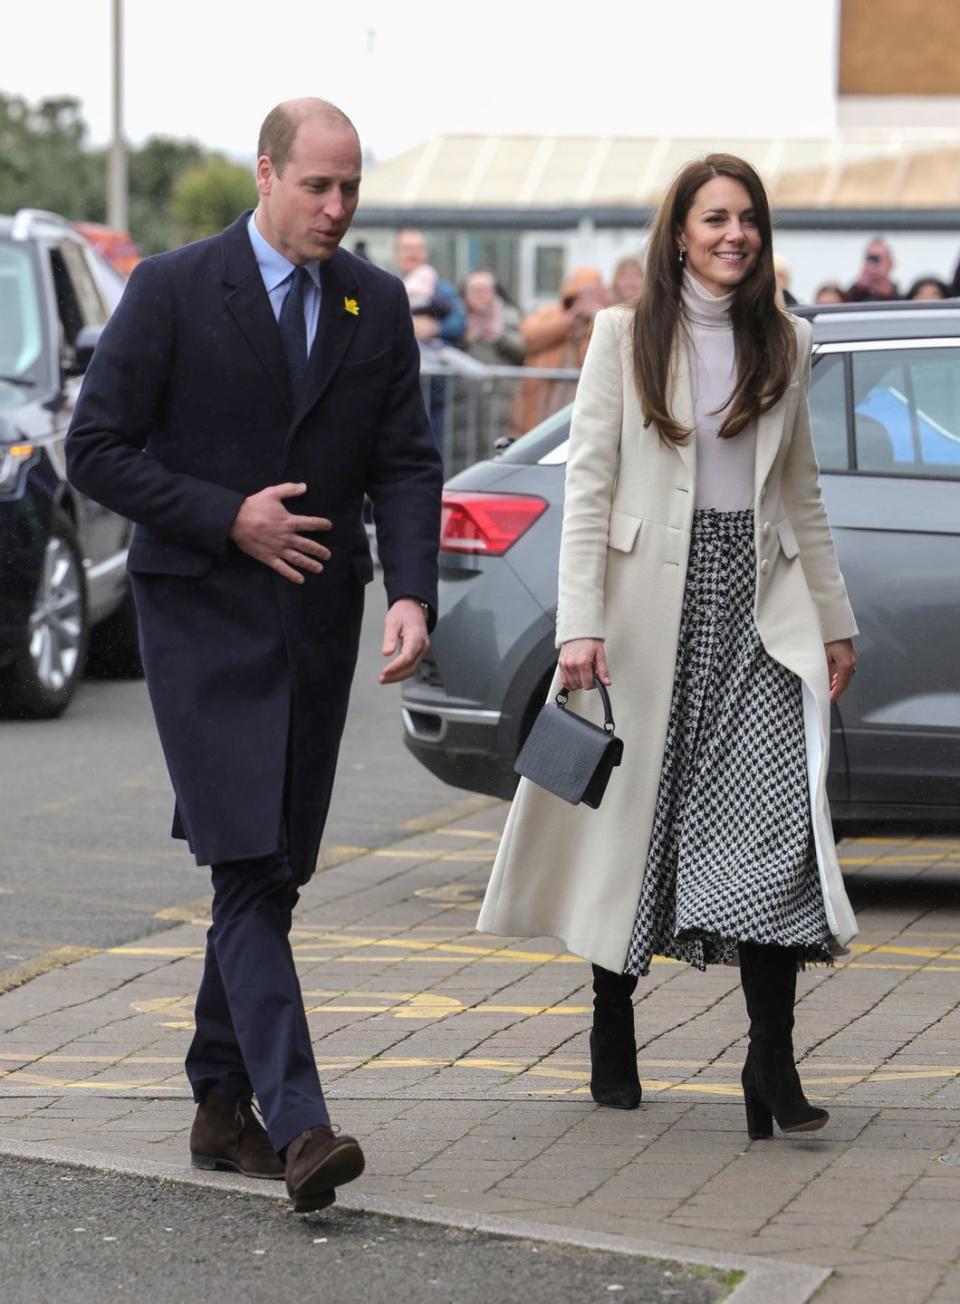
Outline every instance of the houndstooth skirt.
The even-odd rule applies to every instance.
[[[800,680],[764,651],[753,617],[756,566],[753,511],[695,512],[681,622],[675,678],[656,809],[641,896],[624,970],[630,974],[647,974],[653,954],[675,958],[700,968],[732,960],[741,940],[796,948],[799,962],[830,962],[830,939],[812,836]]]

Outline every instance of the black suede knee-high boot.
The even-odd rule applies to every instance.
[[[796,991],[796,952],[790,948],[742,942],[739,948],[741,979],[750,1021],[748,1056],[741,1076],[750,1139],[762,1139],[772,1137],[774,1119],[781,1130],[788,1133],[818,1130],[829,1120],[828,1112],[811,1106],[804,1095],[794,1060],[792,1037]]]
[[[638,1074],[632,996],[638,981],[636,976],[614,973],[593,964],[594,1018],[590,1036],[591,1072],[590,1088],[593,1099],[599,1104],[622,1109],[633,1109],[639,1105],[642,1092]]]

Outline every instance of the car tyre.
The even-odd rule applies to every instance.
[[[10,718],[52,718],[61,714],[69,704],[84,673],[89,636],[87,597],[82,558],[72,520],[61,511],[55,511],[45,548],[42,568],[24,641],[0,679],[0,712]]]
[[[141,679],[144,673],[139,648],[138,620],[132,592],[128,584],[122,602],[114,612],[91,630],[87,667],[88,673],[93,677],[105,679]]]

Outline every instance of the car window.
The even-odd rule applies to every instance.
[[[858,470],[895,475],[960,479],[960,349],[948,347],[855,352],[852,359],[855,414],[855,439]]]
[[[84,325],[101,326],[105,324],[108,316],[102,295],[81,246],[76,241],[68,240],[61,245],[64,260],[79,301]]]
[[[22,401],[24,389],[14,382],[18,377],[26,381],[34,378],[31,374],[42,357],[43,337],[41,309],[34,266],[26,249],[0,243],[0,376],[6,377],[7,381],[0,381],[0,408],[12,406]]]
[[[841,354],[832,353],[814,356],[809,395],[811,431],[819,466],[824,471],[849,469],[847,430],[846,399],[843,359]]]
[[[80,250],[75,243],[66,240],[49,250],[50,263],[59,318],[67,346],[72,349],[81,327],[103,325],[107,316],[102,300]]]

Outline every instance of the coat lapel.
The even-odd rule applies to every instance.
[[[339,253],[321,265],[321,304],[317,333],[311,352],[305,385],[295,416],[298,424],[320,399],[332,379],[353,339],[359,323],[359,313],[364,310],[347,260]],[[347,307],[348,301],[356,311]]]
[[[767,479],[779,449],[783,433],[790,389],[788,389],[780,400],[768,411],[760,414],[757,420],[757,432],[755,454],[754,486],[757,493]]]
[[[669,409],[676,420],[684,427],[692,430],[694,425],[693,399],[687,350],[679,335],[674,344],[670,370]],[[696,434],[692,434],[682,443],[673,445],[687,470],[692,492],[695,487],[696,475]]]
[[[247,230],[249,214],[245,214],[223,233],[223,280],[225,288],[225,303],[246,341],[274,385],[288,416],[293,416],[293,402],[288,368],[277,324],[253,251]]]

